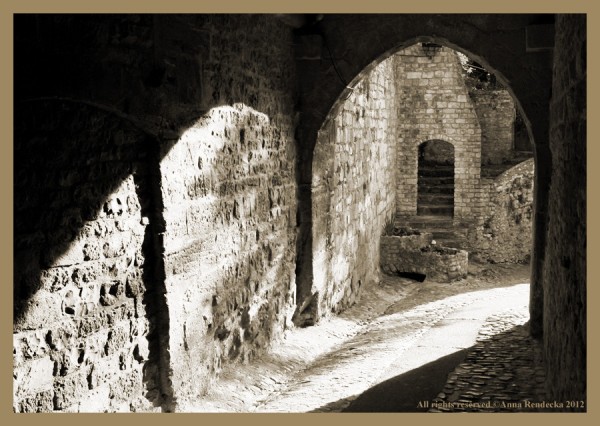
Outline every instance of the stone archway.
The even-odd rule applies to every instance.
[[[433,43],[451,48],[467,55],[495,74],[500,82],[508,88],[534,142],[536,169],[534,202],[535,206],[532,256],[531,315],[532,333],[541,333],[543,302],[543,286],[542,275],[546,246],[548,191],[552,167],[548,139],[549,124],[547,111],[550,99],[552,73],[550,48],[531,55],[522,36],[524,28],[535,23],[538,17],[531,15],[325,15],[315,30],[300,36],[301,48],[298,57],[298,70],[300,75],[301,111],[302,118],[298,131],[299,142],[298,193],[299,204],[298,219],[299,224],[298,259],[296,271],[297,302],[300,306],[306,297],[310,297],[313,283],[313,217],[312,182],[313,154],[319,130],[324,122],[336,115],[342,104],[362,78],[382,61],[397,52],[416,43]],[[313,61],[314,51],[322,51],[322,61]],[[354,36],[360,30],[360,43],[353,42]],[[522,73],[523,68],[531,69],[531,73]],[[503,31],[485,31],[491,27]],[[319,50],[324,43],[328,49]]]

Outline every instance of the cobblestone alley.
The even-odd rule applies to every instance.
[[[479,269],[477,275],[450,285],[431,282],[418,283],[407,279],[387,276],[355,306],[340,316],[330,318],[313,327],[297,329],[287,334],[283,342],[254,364],[227,368],[211,394],[200,406],[185,407],[185,411],[270,412],[315,412],[366,411],[377,412],[462,411],[531,411],[540,409],[534,402],[544,401],[542,361],[538,342],[530,338],[527,332],[529,286],[526,282],[528,267],[523,265],[489,265]],[[443,358],[449,358],[441,368],[427,367]],[[418,379],[407,377],[404,384],[402,378],[421,369]]]

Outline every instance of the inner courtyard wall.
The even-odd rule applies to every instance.
[[[454,144],[455,162],[455,172],[454,217],[458,219],[469,219],[482,211],[478,188],[481,164],[481,130],[476,112],[470,99],[456,52],[449,48],[437,45],[424,45],[418,43],[395,54],[395,77],[397,84],[396,100],[398,109],[396,191],[397,214],[402,215],[415,215],[417,211],[417,189],[418,145],[429,140],[442,140]]]

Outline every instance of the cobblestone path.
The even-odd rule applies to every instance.
[[[331,412],[343,410],[359,395],[373,386],[439,358],[473,345],[479,328],[487,317],[485,312],[506,309],[517,303],[521,303],[521,311],[527,311],[528,285],[521,285],[516,287],[487,290],[462,294],[421,305],[404,312],[383,316],[370,323],[354,337],[341,344],[339,348],[320,357],[308,368],[304,370],[281,392],[258,405],[255,409],[262,412]]]
[[[431,412],[536,412],[541,411],[554,412],[563,410],[542,405],[547,402],[544,387],[544,373],[540,342],[530,338],[526,324],[528,316],[520,310],[511,310],[491,316],[479,333],[477,343],[468,354],[465,360],[448,376],[448,380],[443,390],[432,402]]]
[[[469,282],[457,284],[416,283],[392,277],[384,277],[383,282],[364,294],[360,303],[339,316],[330,318],[313,327],[293,330],[266,355],[247,365],[237,365],[225,370],[210,395],[192,407],[183,407],[182,411],[212,412],[339,412],[347,408],[364,392],[381,383],[453,353],[466,350],[466,358],[448,376],[448,381],[429,402],[429,411],[502,411],[513,404],[543,400],[543,375],[539,346],[528,336],[525,324],[528,317],[529,284],[508,284],[504,287],[469,288]],[[491,403],[503,405],[492,408]]]

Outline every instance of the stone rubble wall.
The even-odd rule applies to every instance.
[[[529,262],[531,254],[532,246],[533,191],[534,177],[534,160],[530,159],[523,162],[506,171],[488,184],[487,195],[489,199],[488,207],[480,222],[469,230],[466,243],[474,254],[483,260],[499,263],[508,262]]]
[[[24,48],[19,51],[16,87],[15,186],[15,316],[13,344],[15,411],[174,411],[178,402],[201,397],[209,388],[223,362],[244,362],[269,346],[288,325],[295,302],[296,205],[294,119],[295,76],[291,29],[270,15],[119,15],[83,16],[49,15],[41,17],[20,16],[16,36]]]
[[[313,272],[314,276],[313,293],[319,292],[319,315],[327,315],[330,311],[337,312],[355,303],[360,295],[361,288],[377,280],[379,267],[379,237],[386,222],[392,218],[395,209],[394,172],[396,161],[396,118],[394,66],[392,60],[385,60],[363,77],[340,108],[336,116],[328,121],[320,131],[314,155],[313,170]]]

